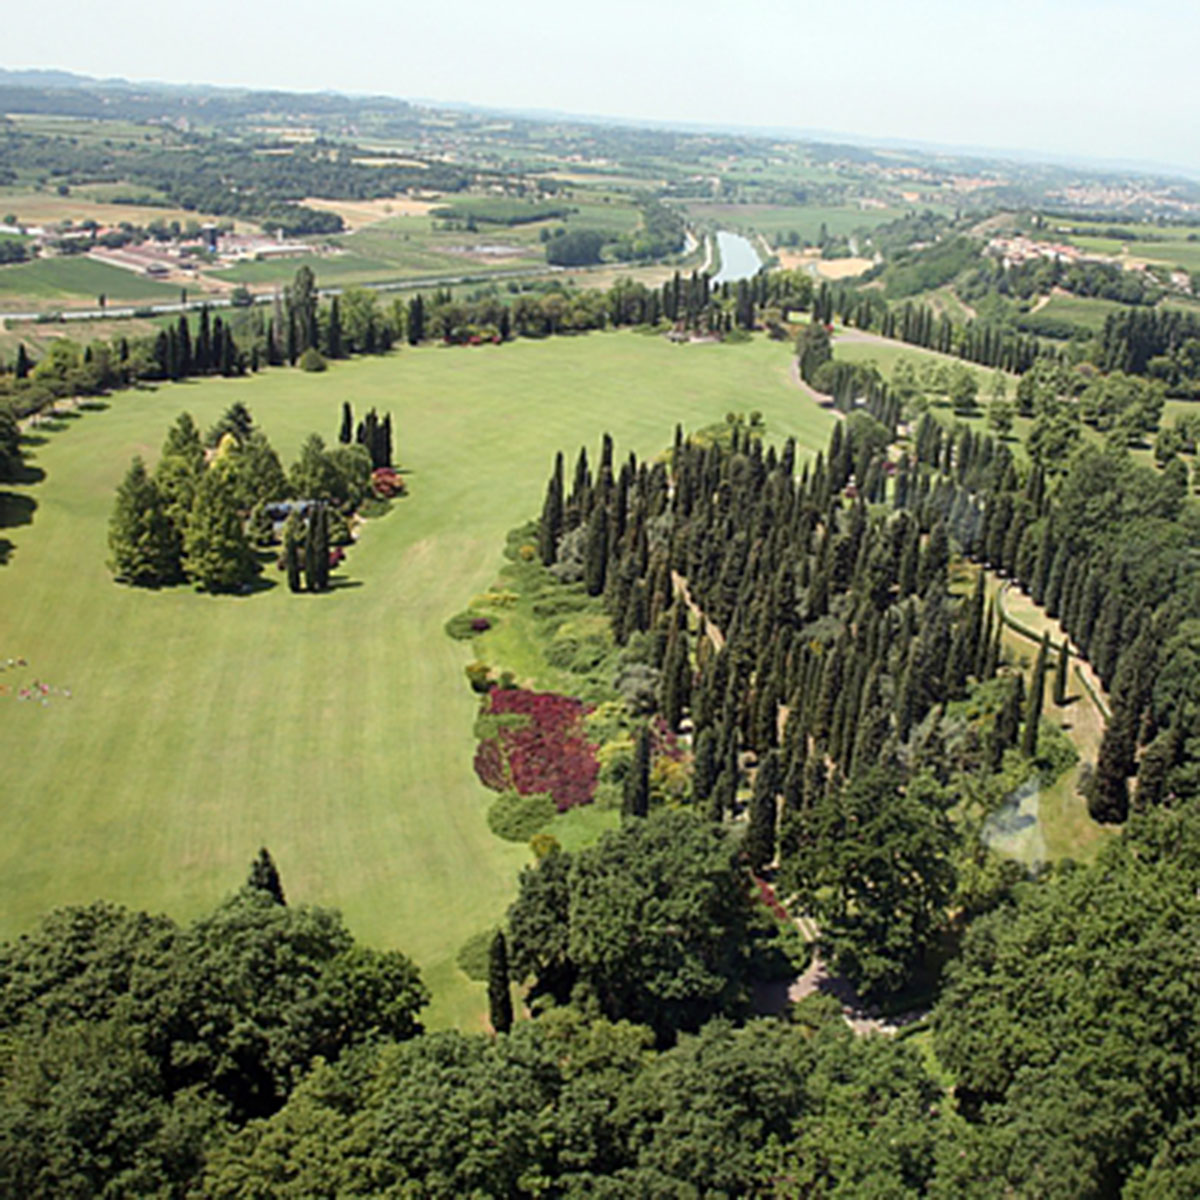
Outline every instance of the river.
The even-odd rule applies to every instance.
[[[756,274],[762,265],[761,260],[753,245],[747,238],[731,232],[722,230],[716,234],[721,264],[720,269],[714,278],[715,283],[733,282],[751,277]]]

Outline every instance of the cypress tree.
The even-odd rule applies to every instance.
[[[317,590],[324,591],[329,590],[329,556],[330,550],[328,512],[326,504],[322,503],[318,505],[316,516],[316,561],[314,566],[317,577]]]
[[[205,374],[209,372],[213,365],[211,322],[207,305],[203,305],[200,311],[197,337],[193,350],[193,372],[199,374]]]
[[[415,346],[425,339],[425,320],[424,303],[421,294],[417,293],[408,303],[407,310],[406,330],[407,340],[410,345]]]
[[[1049,635],[1047,631],[1044,635],[1035,663],[1027,703],[1021,743],[1021,752],[1027,757],[1032,758],[1036,755],[1038,732],[1044,701],[1045,677],[1049,652]]]
[[[1054,701],[1057,706],[1062,707],[1067,703],[1068,685],[1069,652],[1067,640],[1065,637],[1060,644],[1056,667],[1054,690]]]
[[[631,817],[645,818],[648,814],[650,801],[649,781],[651,753],[649,725],[643,724],[638,727],[635,737],[633,761],[625,780],[624,793],[624,815]]]
[[[498,1034],[507,1034],[513,1025],[513,1010],[510,986],[506,940],[502,931],[498,929],[492,940],[489,951],[489,970],[488,985],[489,1017],[493,1030]]]
[[[672,623],[664,661],[661,685],[661,713],[671,731],[678,733],[685,709],[690,700],[690,666],[686,631],[680,629],[678,623]]]
[[[262,847],[252,864],[247,882],[248,887],[265,892],[271,896],[278,905],[285,906],[286,902],[278,870],[267,848]]]
[[[1127,818],[1129,805],[1128,779],[1124,754],[1124,744],[1136,736],[1136,731],[1130,729],[1131,715],[1126,705],[1114,705],[1113,713],[1106,727],[1098,756],[1095,773],[1088,796],[1089,813],[1095,821],[1106,823],[1121,823]]]
[[[349,445],[353,440],[354,428],[353,424],[352,409],[349,401],[344,401],[342,407],[342,419],[338,437],[339,443]]]
[[[1047,614],[1053,618],[1057,618],[1061,610],[1061,601],[1069,557],[1067,545],[1063,544],[1057,551],[1053,560],[1047,583],[1044,600],[1044,604]]]
[[[22,341],[18,347],[14,371],[16,379],[21,380],[26,379],[33,365],[26,349],[25,345]]]
[[[709,798],[708,815],[715,822],[721,822],[726,813],[731,813],[736,802],[737,777],[727,764],[719,771]]]
[[[176,328],[176,342],[174,360],[174,378],[184,378],[190,375],[196,367],[195,359],[191,345],[189,322],[186,314],[180,314]]]
[[[600,595],[604,590],[607,565],[607,508],[603,505],[598,503],[592,511],[588,522],[584,558],[584,582],[588,594],[592,596]]]
[[[550,566],[556,561],[558,543],[563,531],[564,508],[563,491],[563,456],[560,450],[556,455],[554,469],[548,484],[539,525],[539,555],[543,565]]]
[[[314,503],[309,506],[306,519],[304,556],[307,591],[316,593],[324,590],[321,547],[321,522],[322,506],[318,503]],[[327,565],[327,554],[324,560]]]
[[[301,561],[300,540],[303,535],[302,523],[294,507],[289,514],[284,533],[284,552],[286,571],[289,590],[294,593],[300,592],[303,586],[301,570]]]
[[[917,581],[919,591],[924,595],[932,582],[937,581],[940,585],[944,585],[949,559],[949,542],[945,523],[939,519],[933,527],[924,553],[921,558]]]
[[[1178,725],[1171,727],[1159,734],[1143,753],[1138,767],[1135,797],[1136,808],[1142,811],[1163,801],[1167,793],[1169,771],[1177,764],[1181,739]]]
[[[703,801],[710,797],[716,782],[717,768],[717,737],[711,725],[701,729],[696,738],[692,779],[692,796],[695,801]]]
[[[759,872],[774,860],[776,851],[777,797],[781,781],[778,751],[772,750],[762,759],[756,772],[749,813],[749,823],[742,842],[742,853],[752,871]]]
[[[339,300],[336,295],[331,299],[326,332],[326,357],[333,359],[341,358],[343,353]]]

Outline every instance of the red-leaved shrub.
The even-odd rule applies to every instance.
[[[406,491],[406,484],[402,476],[393,467],[379,467],[372,472],[372,485],[376,496],[382,499],[405,495]]]
[[[580,700],[552,693],[540,693],[498,687],[487,694],[482,711],[489,715],[520,714],[528,719],[518,725],[500,727],[495,736],[480,742],[474,760],[476,774],[485,785],[499,792],[513,787],[519,794],[549,793],[560,812],[592,801],[599,770],[594,746],[584,735],[583,719],[589,710]]]
[[[785,907],[779,900],[772,886],[760,877],[752,875],[758,890],[759,899],[772,913],[781,922],[787,923],[790,919],[789,915]]]

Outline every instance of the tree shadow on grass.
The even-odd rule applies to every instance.
[[[56,433],[61,432],[69,427],[68,421],[63,419],[68,414],[58,413],[55,417],[47,419],[40,420],[37,425],[32,427],[43,433]],[[79,414],[71,414],[72,417],[77,417]]]
[[[43,468],[29,463],[22,463],[12,474],[11,482],[27,486],[41,483],[46,479],[46,473]]]
[[[111,407],[108,401],[97,399],[92,399],[79,402],[78,409],[82,412],[93,412],[104,411]]]
[[[37,505],[36,499],[27,495],[0,491],[0,528],[9,528],[31,524]]]
[[[362,580],[355,579],[335,578],[330,579],[330,590],[335,591],[360,588],[365,585]]]
[[[15,548],[15,544],[10,540],[6,538],[0,537],[0,566],[7,565]]]

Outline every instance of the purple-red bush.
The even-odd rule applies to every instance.
[[[480,741],[475,757],[475,772],[485,785],[499,792],[511,787],[521,794],[550,793],[559,812],[593,801],[599,768],[594,745],[585,737],[583,719],[589,710],[580,700],[552,693],[540,693],[498,687],[487,694],[482,711],[492,716],[519,715],[528,719],[510,726],[501,725],[494,736]]]
[[[791,920],[788,911],[778,898],[773,887],[766,881],[756,875],[751,875],[757,887],[759,899],[781,923],[787,923]]]
[[[389,467],[379,467],[372,472],[372,485],[376,496],[382,499],[405,495],[407,490],[405,481],[395,468]]]

